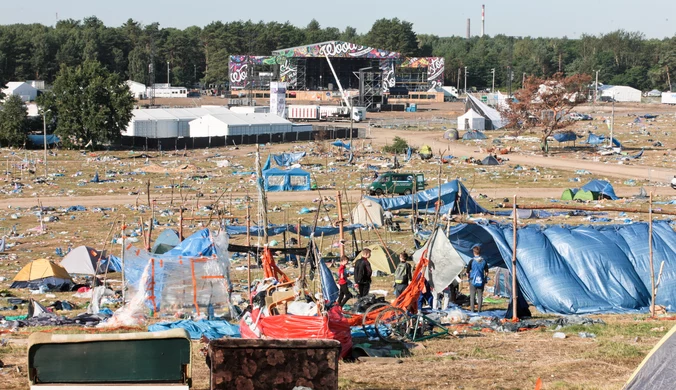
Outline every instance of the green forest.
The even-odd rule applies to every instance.
[[[233,54],[266,55],[277,49],[332,40],[341,40],[399,52],[408,56],[437,56],[446,58],[445,84],[457,85],[459,68],[468,67],[467,85],[482,89],[491,86],[492,78],[491,69],[495,69],[495,85],[506,89],[511,69],[512,88],[520,87],[523,75],[548,77],[560,71],[567,75],[582,73],[593,75],[598,70],[601,83],[629,85],[642,90],[669,90],[670,73],[676,66],[676,36],[666,39],[646,39],[642,33],[620,30],[597,36],[583,34],[579,39],[555,38],[513,37],[502,35],[466,38],[457,36],[443,37],[415,33],[413,24],[395,18],[377,20],[368,32],[360,34],[353,28],[322,27],[315,19],[303,28],[288,23],[239,21],[225,23],[218,21],[203,27],[194,26],[183,29],[163,28],[157,23],[145,25],[130,19],[120,27],[107,26],[95,16],[80,20],[61,20],[54,27],[37,24],[0,25],[0,84],[15,80],[44,80],[51,85],[62,65],[72,66],[96,60],[107,70],[123,78],[149,84],[149,64],[153,61],[156,74],[154,82],[166,82],[167,66],[169,61],[172,84],[191,87],[197,84],[221,86],[228,82],[228,58]],[[464,73],[460,73],[461,87],[464,81]]]

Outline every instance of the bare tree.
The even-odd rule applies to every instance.
[[[515,92],[513,100],[509,102],[509,109],[501,113],[509,122],[508,126],[522,130],[533,128],[538,128],[542,130],[542,142],[541,147],[544,153],[548,153],[548,137],[570,126],[573,122],[568,116],[575,107],[587,101],[588,87],[592,77],[585,74],[578,74],[566,77],[561,73],[556,73],[552,78],[544,79],[532,76],[527,78],[523,88]]]

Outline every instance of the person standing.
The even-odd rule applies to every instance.
[[[337,302],[338,305],[342,308],[349,299],[351,299],[353,296],[349,290],[348,285],[347,265],[349,260],[347,256],[341,256],[340,260],[340,264],[338,272],[339,278],[338,282],[339,288],[339,296]]]
[[[406,252],[402,252],[399,257],[400,262],[397,267],[394,274],[395,278],[394,283],[394,294],[397,298],[406,288],[412,280],[412,265],[408,262],[409,258]]]
[[[467,267],[467,275],[469,280],[470,294],[470,310],[475,313],[475,299],[478,305],[478,312],[480,312],[482,308],[484,287],[488,278],[488,267],[487,263],[480,254],[480,246],[473,247],[473,252],[474,256],[470,261]]]
[[[371,280],[372,274],[372,269],[369,260],[371,256],[371,250],[365,247],[362,252],[362,256],[355,262],[355,266],[354,275],[355,286],[358,290],[358,297],[360,298],[365,296],[369,293],[370,289]]]

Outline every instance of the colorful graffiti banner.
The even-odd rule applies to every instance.
[[[237,55],[231,55],[229,61],[229,75],[231,88],[244,88],[247,84],[249,66],[264,65],[273,65],[277,63],[276,58],[271,56],[259,56]]]
[[[405,59],[399,66],[403,68],[427,68],[427,80],[429,89],[442,87],[444,82],[445,59],[442,57],[411,57]]]
[[[392,58],[402,58],[399,53],[374,48],[347,42],[337,41],[328,42],[274,51],[273,55],[284,57],[322,57],[326,55],[330,57],[355,58],[371,58],[375,59]]]

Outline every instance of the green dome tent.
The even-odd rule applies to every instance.
[[[571,200],[575,199],[575,197],[576,193],[580,190],[576,189],[568,189],[564,190],[561,196],[561,200]]]
[[[593,192],[580,189],[575,195],[573,199],[576,200],[586,201],[597,200],[597,196]]]

